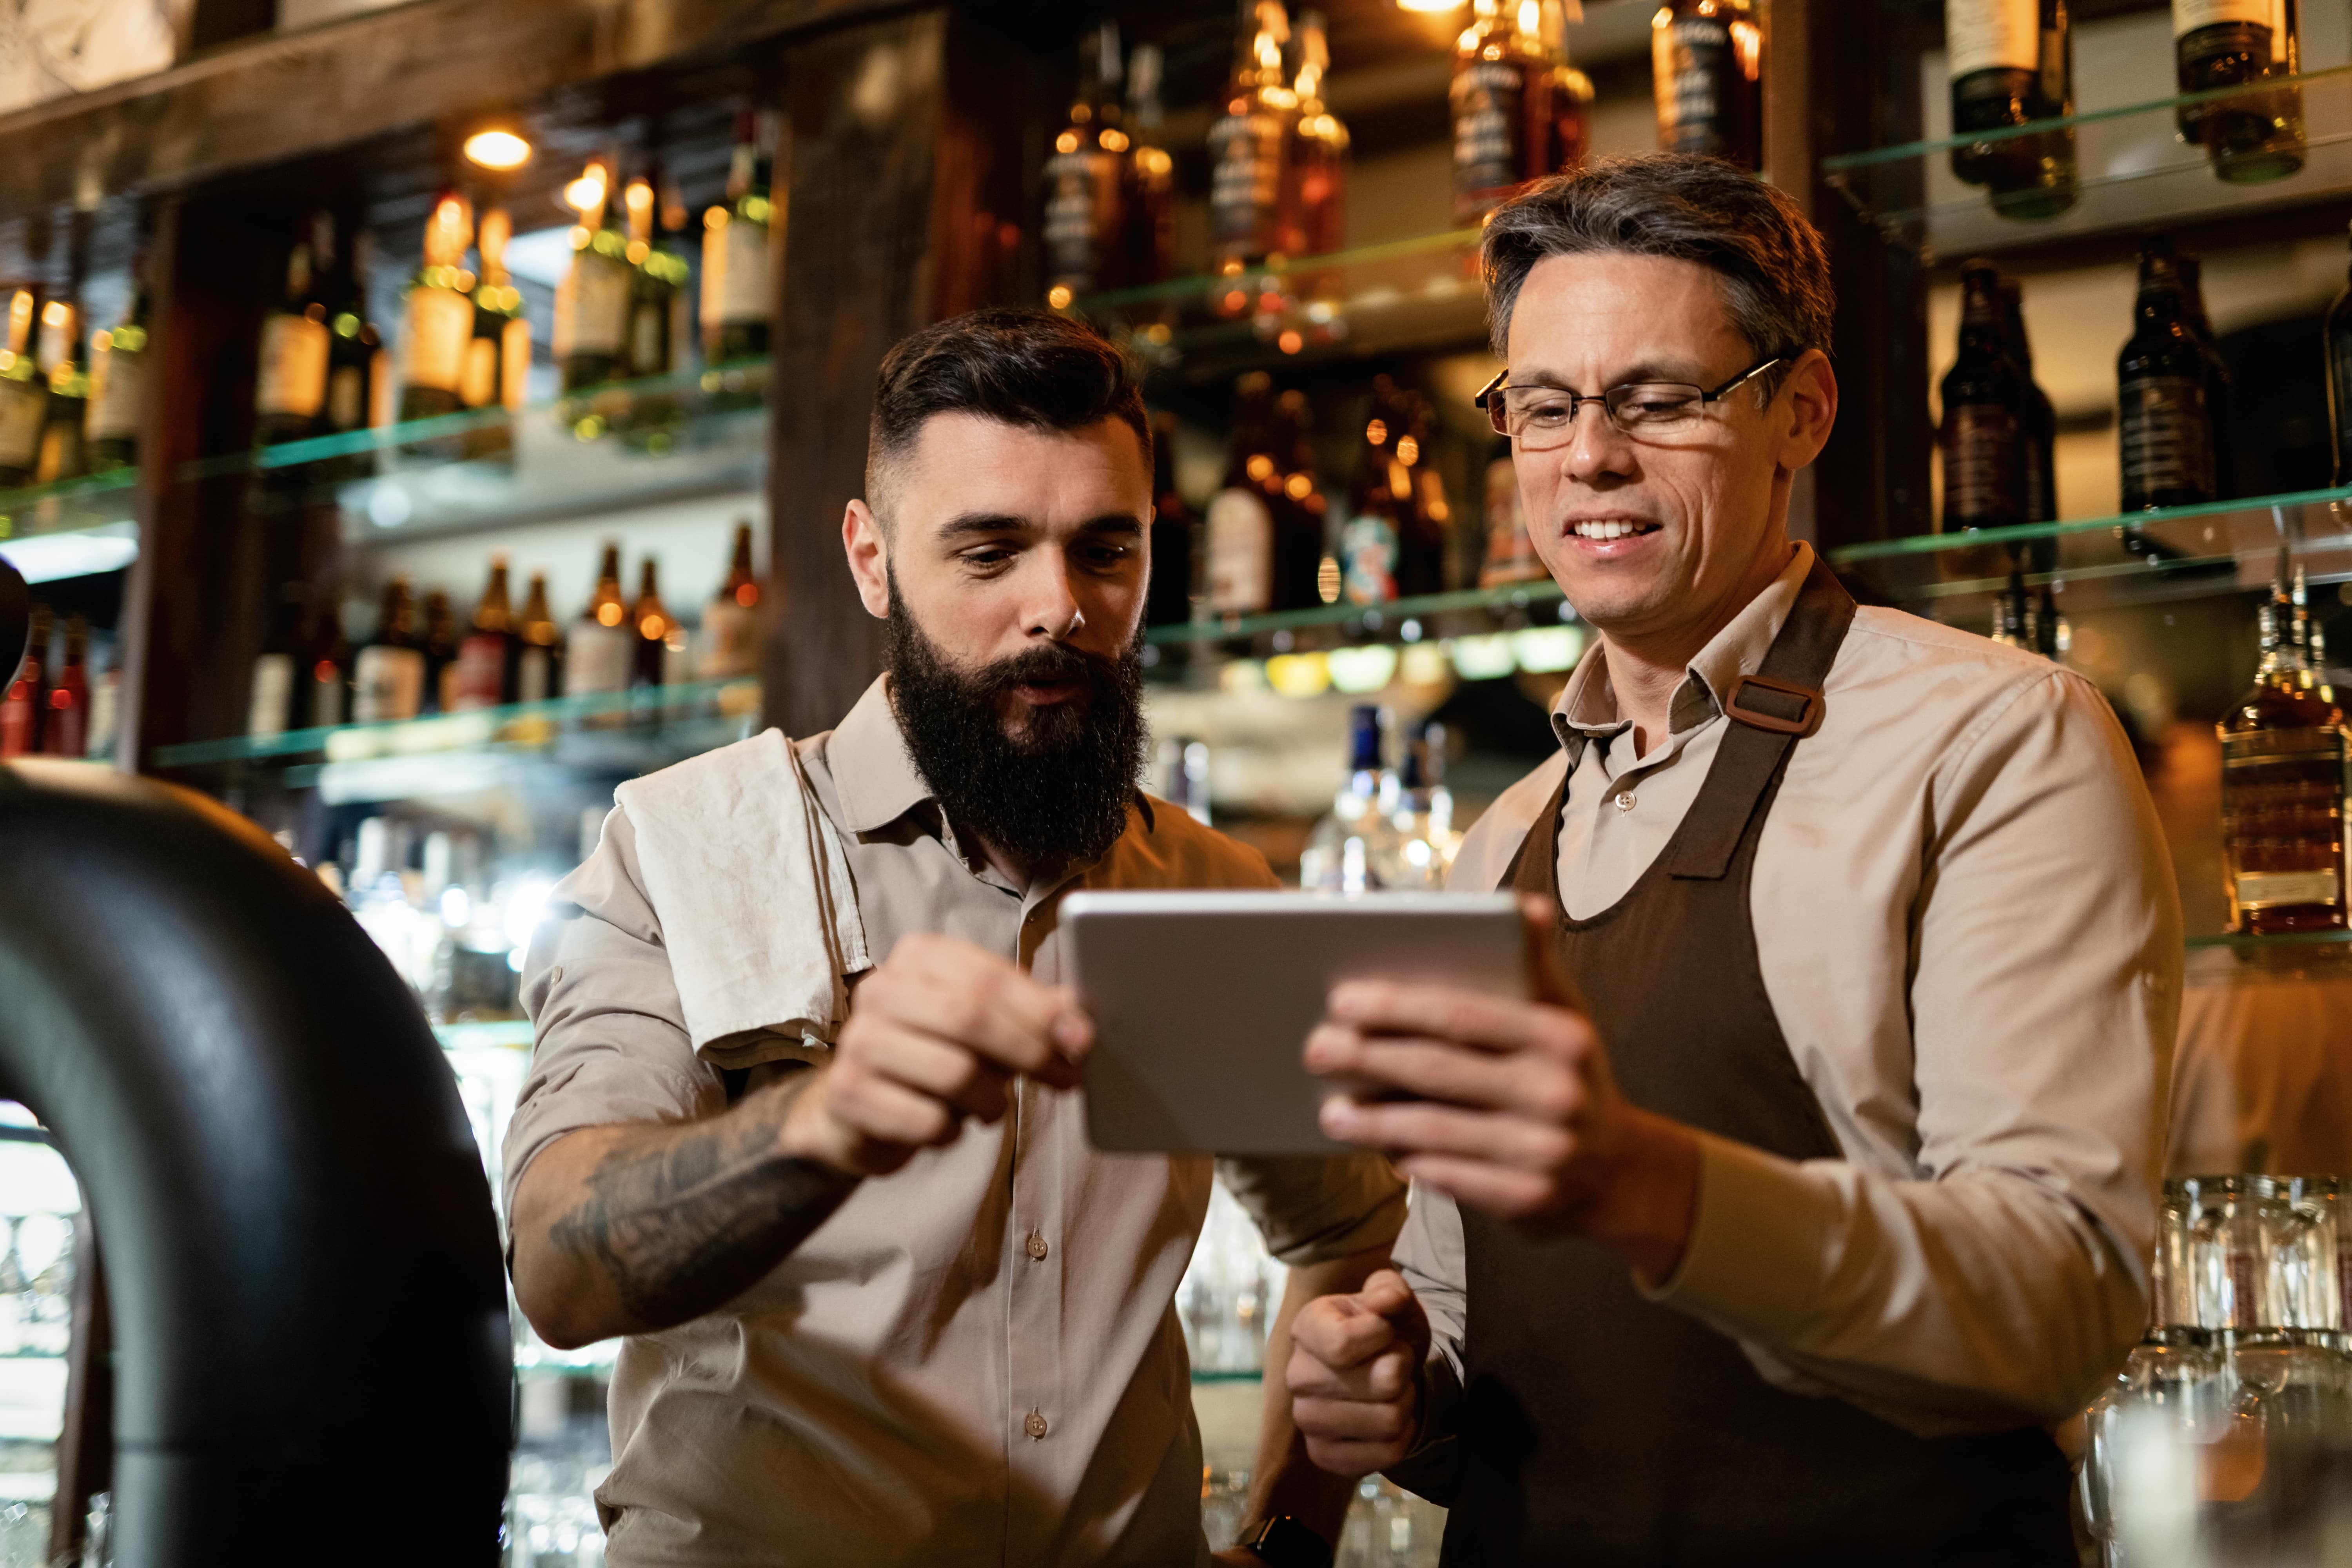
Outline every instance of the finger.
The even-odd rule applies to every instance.
[[[1357,1365],[1341,1368],[1328,1365],[1296,1345],[1284,1371],[1284,1385],[1292,1396],[1377,1401],[1402,1398],[1414,1387],[1421,1352],[1415,1346],[1393,1342],[1387,1348]]]
[[[1373,1085],[1425,1099],[1472,1107],[1510,1110],[1552,1121],[1565,1121],[1581,1101],[1573,1067],[1549,1052],[1490,1052],[1444,1040],[1411,1037],[1351,1035],[1351,1038],[1327,1038],[1317,1058],[1324,1073],[1370,1080]]]
[[[1523,894],[1519,900],[1526,942],[1526,965],[1532,999],[1589,1015],[1590,1007],[1561,960],[1557,937],[1560,912],[1555,900],[1546,894]]]
[[[1542,1173],[1506,1167],[1452,1155],[1428,1154],[1410,1156],[1399,1161],[1399,1168],[1411,1178],[1470,1206],[1507,1218],[1524,1218],[1551,1209],[1559,1196],[1559,1182]]]
[[[1362,1363],[1396,1342],[1395,1326],[1383,1317],[1365,1310],[1347,1297],[1323,1297],[1307,1304],[1293,1321],[1293,1344],[1329,1368],[1343,1369]]]
[[[1392,1444],[1404,1438],[1411,1433],[1412,1413],[1399,1401],[1369,1402],[1309,1396],[1293,1399],[1293,1418],[1301,1430],[1328,1440]]]
[[[1370,1033],[1438,1037],[1494,1051],[1543,1049],[1567,1055],[1589,1047],[1595,1037],[1588,1020],[1580,1014],[1547,1003],[1529,1002],[1436,984],[1352,979],[1334,988],[1328,1002],[1328,1019]]]
[[[899,1085],[875,1072],[838,1075],[827,1096],[827,1110],[856,1137],[920,1148],[951,1142],[961,1120],[948,1104]]]
[[[955,1043],[883,1021],[859,1037],[866,1064],[879,1073],[908,1088],[950,1104],[987,1123],[996,1121],[1006,1110],[1008,1076],[1005,1069]]]
[[[1468,1110],[1423,1101],[1371,1102],[1336,1096],[1323,1103],[1320,1120],[1323,1131],[1333,1139],[1398,1155],[1446,1153],[1520,1170],[1555,1170],[1568,1162],[1577,1147],[1573,1132],[1559,1124],[1504,1112]]]
[[[1356,1300],[1366,1310],[1393,1321],[1403,1309],[1415,1304],[1414,1293],[1399,1270],[1384,1267],[1370,1275],[1356,1294]]]
[[[1392,1468],[1405,1457],[1407,1449],[1402,1444],[1375,1445],[1344,1442],[1328,1442],[1309,1436],[1306,1444],[1310,1462],[1318,1469],[1335,1477],[1351,1480]]]
[[[1066,992],[1041,984],[1013,964],[965,943],[946,939],[908,937],[892,953],[892,961],[856,994],[856,1003],[921,1031],[952,1040],[1013,1070],[1046,1077],[1066,1068],[1069,1058],[1060,1041],[1087,1030],[1082,1018],[1075,1027],[1064,1019],[1073,1009]],[[919,940],[908,963],[897,963]]]

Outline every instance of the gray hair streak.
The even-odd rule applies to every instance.
[[[1494,352],[1504,358],[1517,296],[1538,261],[1555,256],[1611,252],[1685,259],[1706,266],[1721,276],[1727,314],[1758,359],[1829,350],[1835,298],[1821,235],[1789,194],[1720,159],[1690,154],[1660,153],[1597,160],[1580,170],[1546,179],[1496,208],[1484,231],[1482,262]]]

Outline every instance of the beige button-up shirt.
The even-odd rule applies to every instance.
[[[1086,1139],[1082,1095],[1020,1080],[1011,1113],[862,1186],[769,1277],[721,1310],[675,1329],[624,1341],[611,1394],[614,1469],[598,1494],[615,1564],[1191,1564],[1207,1560],[1200,1521],[1202,1459],[1174,1294],[1202,1223],[1211,1187],[1209,1160],[1096,1153]],[[1264,858],[1171,808],[1139,805],[1114,849],[1093,868],[1020,889],[966,858],[908,754],[879,680],[835,731],[798,742],[820,804],[843,834],[870,951],[883,956],[908,931],[940,931],[1022,962],[1050,984],[1062,973],[1055,910],[1075,888],[1272,887]],[[596,853],[562,885],[526,969],[523,998],[539,1031],[535,1058],[507,1138],[508,1199],[536,1153],[568,1131],[607,1123],[686,1121],[724,1110],[724,1080],[691,1049],[625,814],[613,814]],[[1382,1161],[1225,1161],[1220,1169],[1285,1262],[1308,1263],[1388,1243],[1402,1221],[1402,1185]]]
[[[1696,1225],[1678,1271],[1652,1297],[1737,1338],[1765,1376],[1790,1390],[1837,1395],[1925,1436],[2054,1422],[2083,1407],[2145,1324],[2168,1064],[2181,993],[2181,928],[2167,851],[2131,754],[2103,698],[2085,679],[2044,659],[1889,609],[1862,606],[1834,659],[1822,729],[1795,747],[1758,847],[1752,882],[1754,937],[1771,1008],[1844,1158],[1798,1163],[1705,1135]],[[1466,836],[1452,875],[1455,889],[1495,888],[1567,767],[1575,769],[1559,828],[1557,877],[1570,915],[1584,918],[1615,903],[1665,845],[1697,794],[1727,727],[1717,700],[1738,675],[1758,671],[1812,563],[1801,543],[1785,573],[1697,655],[1671,710],[1669,731],[1637,758],[1597,643],[1567,685],[1553,717],[1563,750],[1507,792]],[[1457,1371],[1464,1307],[1462,1221],[1451,1201],[1419,1190],[1398,1254]],[[1561,1324],[1561,1353],[1609,1353]],[[1707,954],[1691,952],[1683,983],[1706,984]]]

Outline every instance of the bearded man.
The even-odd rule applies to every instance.
[[[848,503],[844,544],[866,608],[887,624],[887,668],[835,731],[784,745],[766,735],[625,786],[596,851],[562,886],[525,970],[537,1054],[506,1142],[513,1279],[522,1310],[557,1347],[625,1335],[611,1397],[614,1469],[597,1494],[614,1564],[1202,1564],[1201,1454],[1174,1294],[1206,1214],[1209,1161],[1097,1154],[1086,1141],[1077,1082],[1091,1027],[1059,979],[1058,902],[1075,888],[1272,887],[1263,858],[1140,795],[1139,625],[1149,571],[1152,462],[1144,405],[1115,350],[1086,328],[1040,311],[983,310],[901,342],[880,370],[864,500]],[[1384,1258],[1403,1217],[1401,1183],[1381,1159],[1226,1162],[1223,1173],[1292,1275],[1266,1352],[1280,1366],[1299,1304],[1357,1287]],[[1349,1488],[1307,1465],[1279,1386],[1270,1382],[1249,1530],[1224,1562],[1328,1564]],[[857,976],[830,1043],[735,952],[830,952],[845,911],[880,963]],[[803,789],[823,822],[784,807]],[[812,890],[843,885],[851,911]]]

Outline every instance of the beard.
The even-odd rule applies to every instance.
[[[1107,854],[1123,832],[1145,752],[1139,637],[1118,657],[1108,659],[1060,644],[1045,645],[969,671],[953,665],[901,606],[893,587],[886,627],[886,661],[894,705],[911,758],[954,825],[1034,868],[1091,863]],[[1019,734],[1007,733],[1002,711],[1028,708],[1011,693],[1021,684],[1077,682],[1086,694],[1074,700],[1031,709]]]

